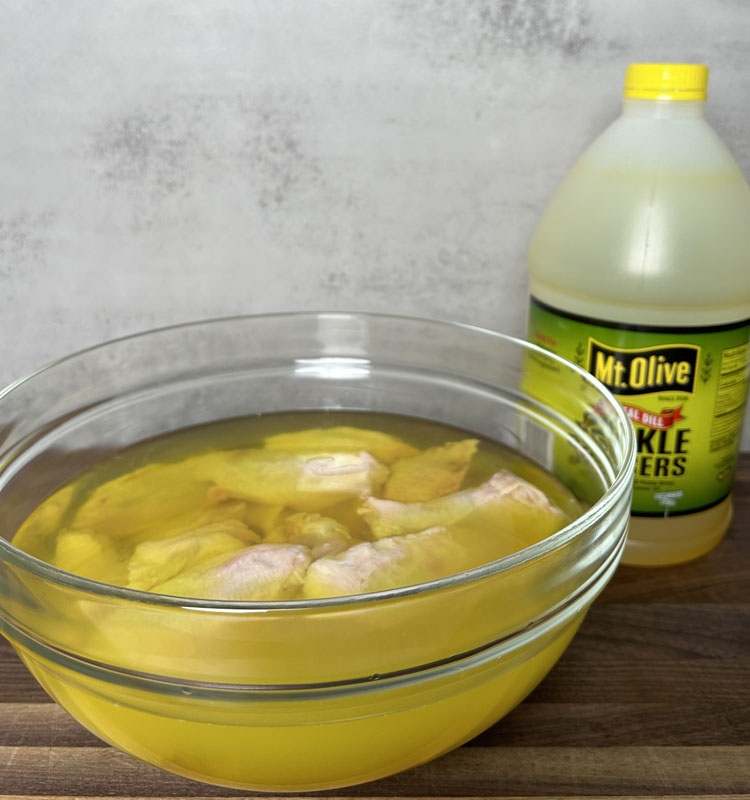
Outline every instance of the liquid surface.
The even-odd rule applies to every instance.
[[[541,559],[469,584],[458,583],[430,591],[314,608],[279,607],[215,613],[179,604],[138,603],[81,592],[74,597],[31,576],[24,578],[39,638],[85,655],[85,664],[60,665],[55,649],[46,654],[19,638],[14,643],[22,658],[48,692],[92,732],[143,760],[191,778],[244,789],[295,792],[356,784],[397,772],[434,757],[479,733],[523,699],[555,663],[584,617],[580,609],[537,633],[527,625],[579,586],[565,564],[578,561],[573,543]],[[544,470],[505,447],[463,431],[416,419],[369,414],[305,412],[236,420],[189,430],[141,444],[105,459],[42,503],[21,528],[14,542],[36,556],[91,577],[157,591],[227,592],[233,586],[233,597],[306,597],[372,590],[434,577],[530,544],[582,511],[576,498]],[[284,581],[275,573],[244,582],[233,573],[211,583],[207,561],[249,558],[254,548],[282,548],[308,559],[299,577],[294,558]],[[388,679],[508,640],[519,630],[524,634],[506,651],[451,672],[428,668],[407,684]],[[345,468],[323,487],[299,479],[299,470],[322,455]],[[518,494],[535,502],[497,503],[492,482],[523,489]],[[279,463],[297,477],[279,481]],[[132,683],[130,676],[144,673],[160,678]],[[113,671],[91,672],[89,664],[113,665]],[[257,464],[274,465],[273,481]],[[546,576],[557,558],[553,588]],[[261,687],[248,696],[234,687]],[[393,513],[373,516],[373,504]],[[248,464],[256,470],[248,488]],[[368,503],[371,517],[358,513]]]
[[[498,559],[548,537],[583,511],[573,495],[541,468],[497,443],[454,428],[419,419],[351,412],[295,412],[232,420],[174,433],[124,450],[87,471],[42,503],[16,533],[14,545],[67,571],[99,581],[166,595],[223,600],[268,601],[308,599],[367,593],[437,579]]]

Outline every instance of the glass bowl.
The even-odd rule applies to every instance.
[[[518,704],[547,673],[567,646],[592,602],[614,572],[625,543],[635,452],[632,424],[609,392],[584,371],[527,343],[473,327],[435,321],[353,313],[298,313],[234,318],[177,326],[113,341],[58,361],[7,388],[0,396],[3,429],[0,476],[0,628],[44,689],[79,721],[104,740],[154,765],[201,781],[252,790],[295,792],[344,786],[379,778],[428,760],[475,736]],[[448,578],[388,591],[331,599],[277,602],[228,602],[167,597],[108,585],[69,574],[19,551],[9,540],[34,507],[83,469],[125,446],[185,427],[252,414],[299,409],[368,410],[420,417],[468,429],[508,445],[553,472],[589,506],[581,517],[547,539],[510,556]],[[54,507],[46,524],[57,525]]]

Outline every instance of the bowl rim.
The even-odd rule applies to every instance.
[[[327,311],[303,310],[214,317],[162,326],[107,340],[52,360],[10,383],[0,390],[0,403],[9,394],[42,374],[70,361],[114,345],[155,335],[198,327],[276,318],[354,318],[387,320],[434,326],[492,338],[531,353],[542,355],[575,374],[610,401],[616,416],[626,430],[627,442],[620,468],[602,496],[579,517],[541,541],[501,558],[446,577],[392,589],[335,597],[297,600],[255,601],[215,600],[166,595],[114,585],[70,573],[27,553],[0,535],[0,559],[53,583],[109,599],[115,598],[147,605],[196,611],[237,613],[243,611],[251,612],[317,610],[364,604],[370,605],[478,581],[544,557],[567,543],[604,517],[623,492],[624,485],[632,481],[636,458],[636,440],[632,424],[625,410],[606,386],[579,366],[529,341],[468,323],[416,316],[364,311]],[[1,474],[7,463],[0,468]]]

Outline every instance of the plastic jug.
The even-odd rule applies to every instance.
[[[732,520],[731,491],[748,389],[748,339],[750,335],[750,187],[730,153],[703,116],[708,73],[706,66],[685,64],[633,64],[627,69],[622,114],[589,147],[569,172],[545,209],[531,240],[528,261],[530,281],[529,339],[581,365],[605,383],[625,406],[637,430],[638,451],[630,530],[623,563],[646,565],[671,564],[700,556],[719,542]]]

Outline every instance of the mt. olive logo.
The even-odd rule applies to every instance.
[[[621,349],[609,346],[590,338],[589,342],[587,370],[618,396],[637,395],[668,391],[676,391],[693,394],[700,351],[700,347],[692,345],[664,345],[647,348]]]

